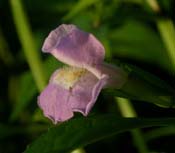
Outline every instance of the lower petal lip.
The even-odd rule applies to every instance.
[[[86,117],[95,103],[98,96],[100,92],[105,85],[108,77],[104,75],[105,76],[100,79],[99,79],[91,73],[87,71],[86,71],[85,75],[81,78],[79,82],[78,81],[72,89],[72,90],[63,89],[63,87],[58,84],[53,83],[53,76],[51,76],[52,79],[49,84],[40,95],[38,99],[38,104],[40,108],[44,111],[44,115],[50,119],[55,123],[65,121],[73,117],[73,112],[79,112],[83,114]],[[59,73],[59,70],[56,70],[56,72],[52,75],[56,75],[55,73]]]
[[[56,123],[59,121],[63,121],[67,120],[73,116],[73,112],[72,112],[70,107],[67,105],[67,101],[69,94],[69,92],[60,87],[55,85],[56,84],[50,83],[49,84],[44,90],[43,90],[38,98],[38,103],[39,107],[43,110],[45,116],[52,120],[55,124]]]

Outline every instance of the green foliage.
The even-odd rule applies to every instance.
[[[128,79],[124,85],[119,89],[115,89],[109,88],[111,89],[105,89],[106,92],[112,96],[115,95],[120,97],[127,98],[132,100],[136,100],[148,102],[152,103],[161,107],[168,108],[173,108],[175,107],[174,102],[175,94],[174,96],[175,90],[173,87],[163,80],[152,74],[131,64],[125,63],[118,61],[113,61],[113,64],[120,67],[126,71],[128,72]]]
[[[174,95],[175,91],[172,87],[162,80],[155,76],[132,65],[127,65],[123,66],[129,71],[128,78],[128,80],[122,88],[115,92],[120,94],[119,95],[126,98],[140,100],[150,102],[163,107],[175,107],[174,104]]]
[[[36,153],[40,152],[45,153],[66,153],[71,151],[76,148],[81,147],[111,136],[118,133],[130,130],[134,128],[140,128],[156,126],[160,126],[173,125],[175,124],[175,119],[173,118],[161,119],[154,119],[124,118],[120,118],[115,116],[117,115],[102,115],[100,116],[93,116],[86,118],[82,118],[74,119],[70,121],[63,123],[55,127],[48,130],[48,132],[39,137],[36,141],[29,145],[27,149],[24,153]]]

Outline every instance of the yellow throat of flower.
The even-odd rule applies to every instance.
[[[66,89],[68,89],[72,88],[77,81],[79,81],[79,80],[86,72],[86,70],[82,68],[70,67],[64,67],[60,69],[59,69],[58,73],[56,75],[53,79],[53,82],[61,86]]]

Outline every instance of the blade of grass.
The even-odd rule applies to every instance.
[[[118,105],[120,109],[121,113],[123,117],[136,117],[137,115],[131,103],[128,99],[122,98],[116,98],[116,102]],[[133,139],[135,145],[140,153],[147,153],[149,152],[145,141],[141,131],[140,129],[134,129],[132,130],[131,131],[131,132]]]
[[[175,73],[175,31],[173,23],[170,19],[158,19],[156,23],[157,23],[157,26],[160,34],[165,45],[166,46],[169,57],[170,60],[172,65],[173,73]]]
[[[30,25],[28,21],[27,16],[23,7],[21,0],[10,0],[12,14],[14,19],[14,21],[16,28],[23,50],[32,73],[35,81],[40,92],[43,88],[44,88],[46,84],[46,80],[45,75],[43,69],[42,62],[37,48],[35,42]]]
[[[171,60],[172,68],[173,75],[175,72],[175,30],[172,20],[168,18],[160,18],[156,20],[157,27],[158,29],[163,42],[164,42],[166,49],[167,47],[167,52],[169,56],[169,59]],[[145,0],[147,3],[155,13],[159,13],[161,12],[161,8],[160,8],[158,3],[157,0]]]

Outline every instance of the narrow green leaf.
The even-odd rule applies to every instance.
[[[156,76],[138,67],[134,66],[130,64],[126,64],[130,70],[132,74],[133,75],[137,76],[141,78],[146,82],[147,82],[153,86],[157,86],[156,87],[160,89],[158,90],[165,90],[162,92],[167,93],[174,93],[174,89],[168,84],[163,80]]]
[[[120,118],[115,115],[98,115],[100,116],[96,116],[84,118],[85,117],[70,120],[54,127],[48,130],[48,132],[39,137],[39,138],[30,145],[29,145],[27,149],[24,153],[66,153],[71,151],[76,148],[88,145],[89,144],[100,140],[118,133],[123,132],[130,130],[134,128],[140,128],[156,126],[161,126],[174,125],[175,123],[175,118],[171,118],[163,119],[162,118],[156,119],[151,119],[129,118]]]
[[[175,97],[174,92],[175,94],[175,89],[173,88],[167,83],[163,80],[156,76],[137,67],[130,64],[118,62],[119,61],[115,61],[115,63],[127,72],[128,72],[128,79],[124,85],[119,89],[118,90],[114,89],[107,89],[108,93],[113,93],[113,95],[121,97],[126,98],[133,100],[138,100],[152,103],[162,107],[175,107]]]
[[[45,86],[46,84],[46,78],[43,69],[42,61],[39,53],[40,53],[37,48],[34,37],[33,36],[32,30],[29,23],[25,10],[23,7],[21,0],[10,0],[10,4],[15,24],[19,39],[21,43],[22,47],[23,50],[32,73],[34,79],[38,89],[39,90],[41,91]]]

